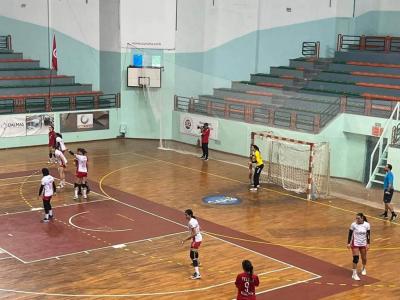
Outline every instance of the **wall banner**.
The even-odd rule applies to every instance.
[[[218,140],[218,119],[212,118],[206,116],[184,113],[180,115],[180,132],[186,134],[195,136],[199,136],[201,135],[199,127],[203,127],[204,123],[208,123],[210,130],[210,139],[214,140]]]

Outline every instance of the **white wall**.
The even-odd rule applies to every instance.
[[[50,27],[96,49],[99,49],[99,0],[50,0]],[[48,13],[47,0],[0,0],[0,15],[6,17],[46,27],[48,26]]]

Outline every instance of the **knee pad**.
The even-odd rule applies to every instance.
[[[79,188],[80,185],[78,183],[74,183],[74,189]]]
[[[88,188],[86,184],[87,183],[82,183],[81,185],[82,189],[86,189],[85,188],[87,189]]]
[[[353,258],[353,263],[356,264],[359,262],[359,255],[354,255]]]
[[[195,258],[195,252],[192,250],[190,250],[190,257],[193,261]]]

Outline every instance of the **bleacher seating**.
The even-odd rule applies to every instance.
[[[24,58],[22,53],[13,51],[11,44],[11,36],[0,36],[0,114],[31,112],[74,110],[90,109],[119,107],[119,95],[105,95],[100,91],[92,91],[92,84],[87,84],[75,83],[75,76],[58,75],[57,71],[46,68],[40,67],[40,61]]]
[[[258,116],[262,116],[264,124],[316,132],[325,125],[339,113],[344,112],[377,116],[385,118],[389,116],[393,107],[392,101],[400,101],[400,52],[370,51],[373,48],[352,47],[353,51],[336,51],[334,58],[305,57],[290,59],[289,66],[272,66],[269,74],[263,73],[250,74],[250,81],[233,81],[230,88],[215,88],[212,96],[208,95],[200,95],[198,103],[193,107],[199,113],[214,114],[219,117],[229,114],[223,104],[228,104],[242,120],[246,118],[246,108],[252,115],[249,121],[256,122]],[[274,118],[273,122],[265,121],[272,112]],[[210,106],[218,108],[211,113]],[[261,109],[265,111],[257,116]],[[316,130],[316,119],[319,123]]]

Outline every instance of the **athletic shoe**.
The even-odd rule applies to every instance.
[[[204,161],[208,161],[208,158],[204,158]]]
[[[49,221],[49,219],[45,218],[41,221],[44,223],[48,223]]]
[[[88,198],[86,194],[84,197],[83,195],[83,199],[87,199]]]
[[[57,189],[61,189],[65,187],[62,185],[57,185]]]
[[[260,185],[257,185],[257,188],[260,188]]]
[[[54,215],[49,215],[49,219],[53,219],[54,217]]]
[[[255,192],[258,190],[256,187],[253,187],[249,189],[250,191]]]
[[[204,159],[204,156],[201,156],[200,159]]]
[[[201,275],[195,272],[191,277],[191,279],[196,280],[196,279],[200,279],[201,277]]]
[[[360,281],[361,280],[358,275],[357,273],[355,274],[353,274],[352,277],[353,280]]]
[[[77,196],[74,196],[73,199],[76,200],[80,197]]]
[[[362,275],[367,275],[366,269],[364,267],[361,272]]]
[[[396,220],[397,216],[398,215],[393,213],[391,216],[390,221],[392,221]]]
[[[386,212],[380,215],[379,216],[384,218],[388,218],[388,216]]]

